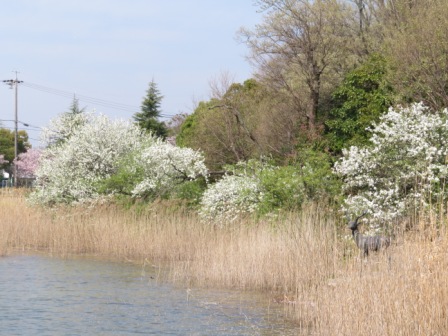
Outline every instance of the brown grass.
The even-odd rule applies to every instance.
[[[267,291],[276,304],[284,304],[302,327],[303,334],[324,335],[448,335],[448,239],[443,228],[432,225],[424,230],[434,230],[434,234],[423,234],[417,229],[412,233],[397,237],[397,242],[385,253],[373,255],[367,260],[361,259],[352,241],[342,238],[350,232],[334,229],[342,226],[331,212],[314,205],[280,220],[259,222],[244,221],[222,229],[200,223],[197,217],[180,207],[175,211],[166,206],[155,205],[143,211],[133,210],[125,211],[116,206],[108,205],[91,208],[70,208],[51,210],[29,207],[21,194],[3,193],[0,197],[0,253],[7,254],[19,250],[36,250],[59,254],[86,253],[124,260],[129,259],[140,262],[168,265],[170,280],[198,286],[214,286]]]

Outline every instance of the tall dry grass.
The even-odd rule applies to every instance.
[[[349,232],[343,229],[337,218],[326,209],[313,205],[306,208],[299,214],[292,214],[280,220],[236,223],[223,229],[200,223],[196,216],[180,208],[175,211],[166,206],[153,206],[145,210],[124,210],[111,204],[92,208],[70,208],[51,210],[29,207],[21,194],[1,194],[0,199],[0,249],[4,255],[19,250],[37,250],[61,254],[86,253],[164,265],[168,266],[171,280],[193,285],[230,287],[251,290],[265,290],[279,304],[284,304],[303,329],[303,334],[324,335],[448,335],[448,239],[444,229],[436,225],[420,225],[425,234],[418,229],[397,238],[397,242],[385,253],[373,255],[367,260],[361,258],[351,239],[343,239]],[[434,230],[433,234],[427,234],[428,230]]]
[[[312,292],[307,293],[306,298],[315,304],[311,311],[309,307],[304,308],[306,317],[310,316],[316,320],[315,328],[322,334],[337,335],[448,335],[448,260],[447,256],[448,240],[444,237],[433,241],[408,241],[390,251],[390,255],[378,255],[368,261],[360,260],[355,260],[346,266],[343,272],[336,278]]]

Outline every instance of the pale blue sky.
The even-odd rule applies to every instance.
[[[25,82],[19,86],[19,120],[34,126],[45,126],[54,117],[68,109],[75,92],[79,97],[81,107],[85,106],[115,118],[130,119],[133,113],[131,107],[119,110],[106,106],[111,101],[138,108],[153,77],[163,97],[162,108],[163,115],[172,115],[182,112],[192,113],[193,101],[209,99],[209,81],[223,72],[229,72],[239,82],[251,77],[253,70],[245,58],[248,53],[247,47],[236,40],[236,33],[241,26],[253,28],[262,18],[251,0],[63,0],[3,0],[0,9],[0,80],[11,79],[16,75],[11,71],[18,70],[19,79]],[[0,82],[0,119],[14,119],[14,94],[7,86]],[[39,132],[27,129],[31,138],[39,139]],[[104,100],[107,104],[94,100],[82,100],[83,96]],[[12,127],[13,123],[3,121],[3,126]],[[34,146],[38,145],[37,140],[31,140]]]

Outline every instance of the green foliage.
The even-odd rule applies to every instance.
[[[328,198],[334,200],[337,198],[341,190],[341,182],[332,171],[333,159],[329,154],[321,151],[309,149],[302,149],[297,155],[297,160],[296,165],[300,167],[300,173],[304,185],[306,198],[309,200],[313,200],[317,201],[323,198]]]
[[[240,162],[235,165],[226,166],[227,170],[238,176],[247,176],[258,179],[259,189],[262,190],[262,197],[257,209],[260,214],[264,214],[279,210],[289,210],[298,209],[306,197],[305,190],[302,177],[299,169],[295,166],[277,166],[270,160],[263,158],[259,160],[252,159],[246,162]]]
[[[280,210],[290,211],[299,209],[305,201],[337,200],[341,190],[341,183],[332,171],[332,161],[330,155],[312,150],[303,150],[297,158],[294,164],[285,166],[277,166],[268,160],[251,160],[224,167],[235,176],[249,179],[258,185],[248,190],[252,193],[259,193],[259,196],[249,198],[244,195],[249,191],[243,188],[231,188],[232,193],[228,195],[224,192],[234,181],[228,178],[228,183],[221,183],[220,188],[215,188],[214,195],[207,191],[207,197],[216,202],[225,199],[227,204],[216,210],[223,209],[231,213],[236,212],[236,209],[229,209],[229,204],[239,204],[234,200],[245,199],[254,199],[258,202],[252,207],[248,207],[251,211],[255,210],[259,215],[276,212]],[[208,201],[210,207],[214,206],[213,202]],[[219,194],[225,195],[219,198]]]
[[[309,149],[303,149],[298,153],[294,163],[287,166],[278,166],[260,171],[260,180],[265,194],[262,206],[259,206],[263,213],[271,212],[279,209],[284,210],[294,210],[300,208],[304,201],[309,201],[332,200],[336,202],[341,190],[341,182],[332,171],[332,160],[331,156],[325,153]]]
[[[260,182],[264,191],[264,197],[259,209],[259,213],[269,213],[280,209],[285,210],[293,210],[299,208],[305,199],[305,187],[301,176],[297,167],[291,166],[285,166],[283,167],[276,167],[273,169],[266,169],[261,172],[260,177]]]
[[[137,198],[134,197],[133,192],[136,186],[143,182],[145,178],[145,170],[138,161],[138,151],[126,155],[124,159],[120,160],[117,171],[106,179],[99,181],[98,186],[99,193],[106,195],[113,195],[122,202],[134,203]],[[204,177],[200,177],[195,180],[180,181],[167,190],[167,188],[155,189],[144,194],[138,199],[146,201],[153,201],[156,199],[173,199],[186,200],[188,206],[194,206],[198,205],[203,193],[207,186],[207,182]]]
[[[199,134],[199,119],[201,114],[209,109],[210,105],[204,102],[200,102],[198,106],[192,114],[186,117],[184,121],[181,126],[180,132],[176,138],[176,144],[181,147],[193,147],[194,144]]]
[[[197,178],[206,179],[207,173],[203,160],[202,154],[191,149],[187,148],[181,148],[162,142],[160,139],[148,146],[141,144],[139,148],[125,157],[118,165],[118,169],[102,183],[101,190],[106,194],[119,194],[147,200],[175,198],[181,196],[193,199],[198,198],[197,194],[202,192],[193,185],[184,188],[179,186],[197,179]]]
[[[147,94],[142,103],[141,112],[134,113],[134,119],[141,128],[146,130],[156,136],[165,139],[168,133],[167,127],[164,123],[157,120],[161,115],[160,107],[163,97],[157,87],[157,85],[154,80],[150,82]]]
[[[393,90],[386,80],[387,66],[385,59],[379,55],[372,55],[366,62],[356,69],[347,74],[343,82],[336,90],[333,94],[333,98],[335,107],[329,111],[329,118],[326,123],[329,146],[331,150],[340,153],[343,148],[355,145],[364,145],[368,143],[369,132],[366,129],[379,120],[380,115],[386,112],[388,108],[392,103],[393,95]]]
[[[225,100],[231,100],[236,101],[240,100],[241,96],[245,96],[245,97],[254,99],[254,102],[258,102],[264,97],[260,94],[263,92],[262,87],[256,80],[251,78],[246,80],[242,84],[236,83],[231,84],[222,98]]]
[[[201,149],[205,156],[208,167],[212,170],[222,170],[222,166],[265,156],[281,156],[285,148],[294,148],[291,144],[294,140],[294,126],[286,112],[281,111],[284,102],[277,92],[273,93],[263,84],[253,79],[249,79],[241,83],[234,83],[221,89],[215,89],[215,97],[205,102],[200,102],[192,115],[187,117],[181,127],[181,131],[175,142],[180,146]]]
[[[11,163],[14,158],[14,133],[8,129],[2,128],[0,130],[0,153],[4,155],[4,159],[9,161]]]
[[[139,124],[142,128],[152,132],[154,135],[163,139],[166,139],[166,137],[168,133],[167,129],[164,123],[152,118],[140,123]]]
[[[122,196],[131,197],[134,187],[143,180],[144,176],[143,170],[136,165],[135,160],[135,152],[126,155],[124,159],[119,160],[118,167],[115,173],[110,175],[108,178],[98,181],[97,186],[99,194],[108,195],[112,194],[120,197]]]
[[[180,131],[176,138],[176,144],[181,147],[187,147],[202,151],[206,159],[206,163],[209,168],[213,170],[217,170],[221,169],[223,164],[227,164],[233,161],[229,159],[232,155],[226,146],[230,141],[221,135],[226,132],[226,124],[223,120],[223,114],[221,108],[215,108],[221,104],[216,98],[209,101],[199,103],[193,114],[189,115],[182,124]]]
[[[0,154],[4,155],[4,159],[11,163],[14,159],[15,150],[14,143],[14,131],[4,128],[0,128]],[[26,131],[20,130],[18,133],[18,154],[26,152],[26,148],[32,147],[28,142],[28,135]]]
[[[448,106],[448,45],[445,40],[448,35],[448,2],[444,0],[434,0],[428,1],[418,0],[394,0],[391,7],[395,12],[390,14],[391,18],[389,25],[389,38],[385,39],[383,47],[384,53],[391,65],[390,80],[393,84],[400,104],[405,105],[415,102],[423,102],[429,107],[435,110],[440,110]]]
[[[199,205],[202,196],[207,187],[207,182],[205,178],[198,178],[197,180],[189,181],[183,183],[178,185],[174,190],[172,194],[171,198],[176,198],[186,200],[189,206],[195,206]]]

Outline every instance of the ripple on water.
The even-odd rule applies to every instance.
[[[298,330],[284,320],[282,306],[269,306],[266,299],[245,293],[233,291],[201,290],[186,290],[154,280],[155,274],[134,265],[83,258],[67,259],[25,255],[0,258],[0,335],[7,335],[215,335],[296,335]]]

